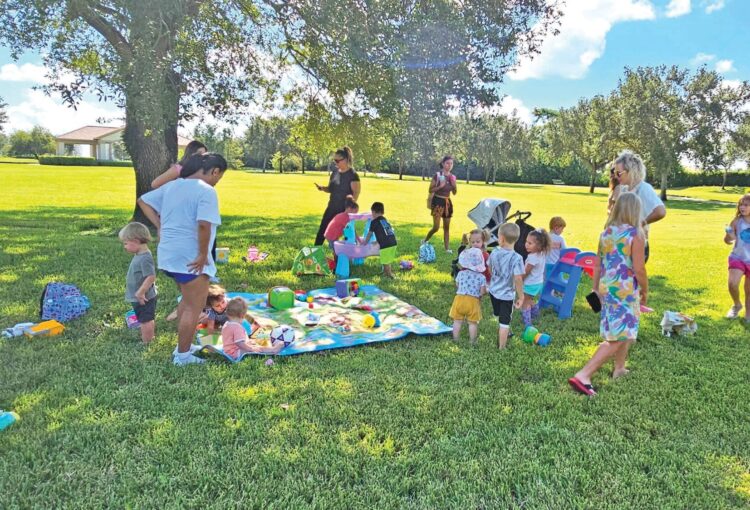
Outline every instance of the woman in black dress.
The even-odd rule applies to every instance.
[[[314,245],[321,245],[325,242],[324,233],[326,228],[333,217],[338,214],[345,211],[346,197],[351,195],[356,202],[361,190],[360,179],[358,175],[352,168],[353,160],[352,150],[347,146],[345,146],[335,152],[334,159],[336,169],[332,172],[327,186],[315,185],[319,190],[330,194],[329,201],[321,221]]]

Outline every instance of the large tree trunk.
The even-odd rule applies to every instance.
[[[728,167],[727,167],[724,169],[722,182],[721,189],[724,190],[725,190],[728,172]]]
[[[661,178],[660,197],[663,202],[667,201],[667,196],[668,178],[668,174],[666,171],[662,173]]]
[[[589,192],[593,194],[595,189],[597,173],[596,168],[592,165],[590,166],[591,172],[590,188]]]
[[[403,176],[404,166],[403,156],[399,156],[399,180],[403,180]]]
[[[266,155],[264,155],[262,169],[262,173],[266,173],[266,169],[268,161],[268,156]]]
[[[470,180],[470,170],[471,166],[470,162],[467,162],[466,165],[466,184],[469,184]]]
[[[126,125],[123,135],[123,140],[133,162],[136,180],[136,199],[151,190],[151,181],[169,167],[177,158],[177,129],[179,102],[178,77],[163,76],[160,70],[153,66],[135,66],[139,68],[135,70],[141,78],[126,92]],[[134,210],[133,220],[151,225],[136,203]]]

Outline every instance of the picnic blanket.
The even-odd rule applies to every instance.
[[[267,305],[267,294],[228,293],[229,297],[241,296],[249,302],[248,312],[260,327],[253,337],[261,340],[268,337],[273,328],[280,325],[290,325],[295,331],[295,341],[278,353],[280,357],[332,349],[345,348],[400,339],[410,334],[423,335],[433,335],[451,332],[451,328],[415,307],[372,285],[362,285],[360,289],[362,297],[337,298],[335,287],[310,291],[308,295],[313,297],[313,306],[311,310],[307,302],[297,302],[295,307],[284,310],[277,310]],[[237,361],[224,354],[219,336],[215,335],[213,342],[203,346],[197,354],[202,357],[219,357],[233,362]],[[365,318],[372,310],[378,313],[380,321],[380,327],[367,328]],[[243,357],[248,355],[265,356],[265,354],[245,353]]]

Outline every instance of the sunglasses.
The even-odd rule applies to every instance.
[[[342,158],[339,159],[335,158],[332,160],[336,163],[339,163],[340,162],[345,160]]]

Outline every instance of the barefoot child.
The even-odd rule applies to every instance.
[[[372,236],[374,235],[380,247],[380,261],[383,266],[385,276],[392,278],[394,277],[390,263],[394,261],[397,255],[397,243],[395,234],[390,224],[384,216],[384,205],[380,202],[374,202],[371,207],[372,218],[370,226],[370,230],[363,242],[365,245],[369,243]]]
[[[568,381],[573,389],[586,395],[596,395],[590,377],[610,358],[614,358],[613,379],[629,373],[625,366],[629,347],[637,339],[640,314],[640,304],[647,304],[648,283],[645,265],[645,235],[641,226],[641,201],[633,192],[624,192],[618,197],[600,239],[598,252],[599,264],[595,266],[593,289],[599,296],[601,303],[600,333],[603,341],[587,364]]]
[[[738,202],[735,217],[727,228],[724,240],[726,244],[735,244],[729,256],[728,263],[728,284],[729,292],[734,304],[726,314],[727,318],[737,318],[742,309],[740,298],[739,286],[743,276],[745,277],[744,289],[745,293],[745,322],[750,324],[750,194],[745,194]]]
[[[241,297],[236,297],[229,300],[225,310],[228,320],[223,326],[221,334],[224,353],[236,360],[245,352],[258,353],[275,354],[285,347],[282,341],[275,341],[272,346],[268,347],[260,346],[248,337],[247,333],[242,324],[247,313],[248,307],[247,302]]]
[[[136,316],[141,325],[141,337],[144,344],[150,343],[155,335],[155,314],[157,299],[157,290],[155,284],[156,274],[154,260],[147,243],[152,239],[149,230],[144,224],[137,222],[131,222],[119,232],[119,239],[123,242],[124,250],[134,255],[127,272],[125,298],[132,305]]]
[[[539,313],[539,308],[535,301],[536,297],[540,295],[543,288],[546,257],[551,248],[551,240],[549,234],[543,229],[536,229],[528,234],[525,246],[528,253],[525,263],[525,271],[523,292],[524,294],[524,301],[522,309],[522,318],[525,325],[530,326],[533,320]]]
[[[464,320],[468,321],[468,328],[471,345],[476,345],[479,319],[481,321],[481,310],[480,297],[487,293],[484,259],[481,248],[484,243],[482,232],[478,230],[476,234],[472,234],[469,240],[471,245],[460,253],[458,262],[460,269],[456,277],[457,291],[449,315],[453,320],[453,340],[458,341],[460,337],[460,333]]]
[[[498,230],[499,243],[497,248],[492,251],[489,258],[491,277],[489,289],[494,314],[498,319],[499,324],[498,339],[498,349],[504,349],[507,345],[513,308],[521,308],[523,301],[523,278],[525,274],[522,256],[514,251],[514,245],[521,233],[518,225],[511,223],[505,223]]]

